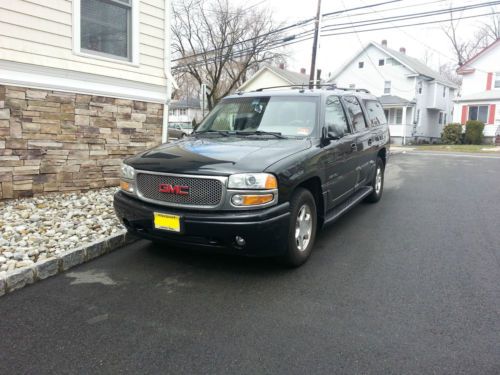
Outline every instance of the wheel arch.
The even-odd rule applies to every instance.
[[[322,187],[321,180],[318,176],[313,176],[301,182],[295,187],[294,192],[298,188],[304,188],[310,191],[313,196],[315,200],[318,221],[318,225],[319,229],[322,225],[324,220],[324,214],[325,210],[323,193]]]

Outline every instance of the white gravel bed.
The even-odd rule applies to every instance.
[[[0,276],[16,269],[24,267],[60,254],[72,249],[110,236],[124,229],[114,214],[113,204],[113,195],[117,189],[112,187],[83,193],[51,194],[41,197],[13,200],[0,202]]]

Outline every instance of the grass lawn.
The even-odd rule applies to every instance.
[[[415,150],[436,151],[461,152],[478,153],[483,153],[500,152],[500,147],[496,147],[491,145],[418,145],[410,146],[404,146]]]

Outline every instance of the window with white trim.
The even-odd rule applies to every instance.
[[[500,72],[496,72],[495,74],[494,87],[496,89],[500,89]]]
[[[390,94],[391,92],[391,81],[385,81],[384,84],[384,94]]]
[[[133,25],[132,21],[133,13],[133,0],[80,0],[75,2],[80,7],[74,11],[79,11],[79,35],[75,35],[75,38],[79,38],[79,52],[90,54],[103,57],[128,61],[133,61],[133,30]]]
[[[477,106],[469,106],[469,113],[468,120],[477,120],[486,124],[488,119],[488,114],[489,106],[487,105],[481,105]]]

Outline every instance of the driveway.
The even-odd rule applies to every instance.
[[[500,159],[461,156],[401,154],[393,157],[387,170],[386,187],[382,201],[375,205],[361,204],[319,235],[316,248],[310,261],[300,269],[286,271],[268,260],[211,255],[157,247],[142,241],[60,275],[0,298],[0,373],[51,374],[55,373],[262,374],[500,374]]]

